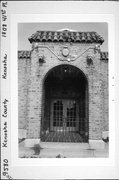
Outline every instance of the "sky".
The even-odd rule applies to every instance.
[[[88,31],[94,31],[98,33],[102,38],[103,36],[104,41],[102,45],[101,46],[101,51],[108,51],[108,24],[106,23],[102,23],[98,22],[100,23],[19,23],[18,26],[18,50],[31,50],[31,45],[28,39],[29,37],[37,31],[43,30],[50,31],[54,31],[62,29],[70,29],[87,32]]]

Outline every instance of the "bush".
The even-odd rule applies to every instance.
[[[39,155],[41,150],[42,149],[44,149],[39,145],[41,144],[35,144],[33,148],[32,149],[34,150],[35,154],[33,155]]]
[[[66,157],[60,154],[59,154],[55,157],[58,158],[66,158]]]
[[[102,138],[102,140],[106,143],[110,142],[109,141],[109,137],[105,138],[106,139]]]

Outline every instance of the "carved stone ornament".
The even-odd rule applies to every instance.
[[[67,57],[69,55],[69,51],[68,47],[64,47],[62,50],[62,53],[64,57]]]
[[[60,54],[56,54],[50,47],[42,45],[41,45],[36,48],[39,48],[47,49],[56,57],[57,57],[58,60],[63,61],[69,61],[67,62],[75,61],[76,60],[84,54],[90,49],[96,50],[95,49],[94,47],[90,47],[83,51],[78,55],[74,54],[72,54],[74,55],[70,54],[69,48],[67,47],[63,47],[63,49],[62,49]],[[39,63],[44,63],[45,62],[44,57],[45,56],[39,56]],[[91,61],[93,64],[93,57],[89,57],[88,55],[87,60],[88,62],[86,63],[90,62],[88,63],[91,64]],[[62,57],[63,55],[64,57],[65,58]],[[91,60],[92,58],[92,61]]]
[[[39,63],[45,63],[45,57],[43,56],[39,56]]]
[[[93,65],[93,56],[89,55],[87,57],[87,65],[90,65],[88,66]]]

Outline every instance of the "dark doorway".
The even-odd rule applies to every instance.
[[[44,83],[44,111],[43,111],[41,127],[42,127],[41,132],[41,141],[45,141],[66,142],[84,142],[88,141],[88,85],[87,80],[83,72],[77,68],[71,65],[60,65],[55,67],[48,73]]]

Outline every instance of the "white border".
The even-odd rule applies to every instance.
[[[10,51],[11,55],[11,59],[10,57],[11,63],[10,62],[11,68],[10,70],[11,74],[11,158],[12,166],[50,166],[48,167],[55,166],[113,166],[115,162],[115,123],[114,102],[112,102],[112,99],[114,99],[114,88],[112,88],[112,78],[114,75],[114,59],[115,61],[114,53],[115,55],[114,48],[114,19],[113,15],[109,14],[54,14],[21,14],[13,14],[15,15],[11,15],[11,33],[10,37],[11,49]],[[109,146],[109,158],[67,158],[63,159],[51,158],[30,159],[26,158],[27,159],[22,159],[18,158],[18,73],[17,68],[18,70],[18,63],[17,65],[18,59],[17,60],[18,54],[17,56],[18,48],[18,23],[31,23],[36,22],[34,23],[47,22],[107,22],[108,24],[109,55],[109,135],[110,139]]]

